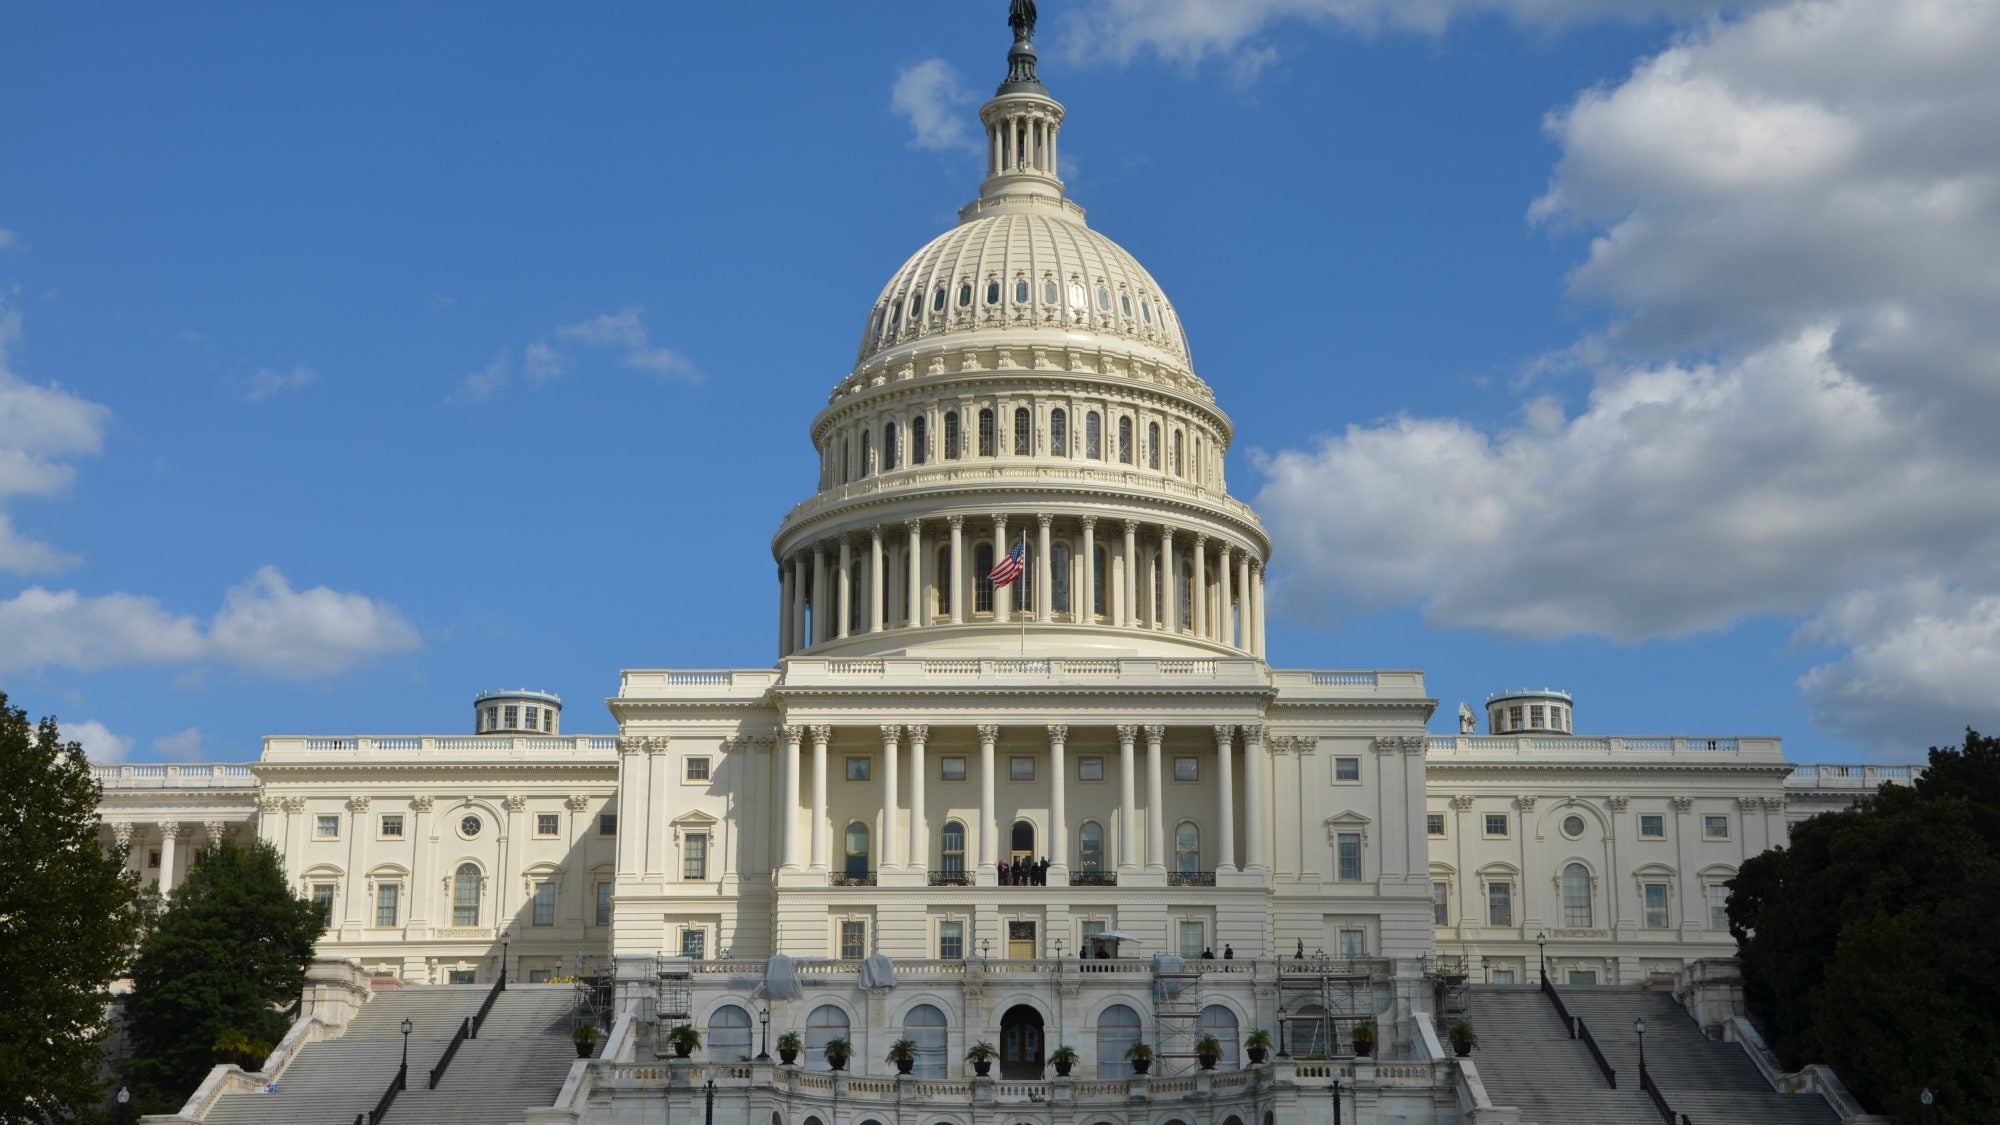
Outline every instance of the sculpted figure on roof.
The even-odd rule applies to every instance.
[[[1014,32],[1016,39],[1023,41],[1032,40],[1035,34],[1037,19],[1037,6],[1035,0],[1011,0],[1008,25]]]

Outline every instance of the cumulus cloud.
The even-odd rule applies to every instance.
[[[911,147],[931,151],[976,151],[979,147],[972,135],[968,119],[962,108],[974,100],[957,71],[943,59],[932,57],[900,69],[892,88],[890,104],[892,111],[907,120],[912,132]]]
[[[1601,635],[1620,639],[1688,635],[1763,614],[1809,617],[1799,639],[1835,650],[1800,684],[1817,724],[1834,733],[1908,750],[1992,715],[1961,676],[1937,671],[1963,657],[1970,677],[1992,658],[2000,553],[2000,446],[1989,434],[2000,396],[2000,137],[1989,126],[2000,107],[2000,6],[1949,0],[1799,0],[1703,27],[1641,63],[1620,83],[1584,93],[1546,121],[1562,154],[1529,220],[1590,230],[1591,248],[1568,282],[1578,301],[1610,310],[1607,324],[1564,354],[1592,380],[1572,418],[1554,397],[1520,402],[1516,425],[1497,428],[1454,419],[1391,418],[1266,458],[1262,504],[1294,556],[1287,604],[1321,616],[1419,604],[1433,621],[1523,636]]]
[[[300,364],[288,371],[281,371],[270,369],[260,369],[249,376],[238,381],[244,400],[252,402],[266,401],[284,394],[300,390],[316,382],[320,375],[314,370]]]
[[[65,741],[73,741],[80,744],[87,759],[96,764],[120,763],[131,748],[131,739],[114,734],[102,723],[95,719],[61,724],[58,736]]]
[[[66,491],[73,483],[76,471],[73,460],[100,453],[111,411],[54,385],[42,385],[24,379],[13,371],[8,353],[21,334],[21,316],[0,295],[0,504],[15,496],[52,496]],[[27,575],[60,572],[76,565],[80,559],[17,530],[9,513],[0,508],[0,571]]]
[[[570,371],[576,360],[568,349],[611,353],[620,366],[680,381],[699,382],[704,376],[691,360],[679,351],[654,343],[639,307],[629,307],[556,328],[549,338],[538,339],[524,348],[517,363],[510,351],[503,351],[484,367],[463,377],[448,400],[457,405],[496,398],[514,383],[517,373],[531,388],[539,388]]]
[[[531,385],[538,386],[562,374],[568,366],[567,357],[543,341],[538,341],[525,349],[523,359],[523,373]]]
[[[211,659],[274,677],[304,679],[336,675],[380,655],[420,649],[420,635],[392,604],[320,587],[296,592],[276,568],[266,567],[226,593],[222,609],[208,622],[167,610],[157,599],[123,593],[86,596],[74,590],[51,591],[36,585],[0,603],[0,635],[10,639],[0,650],[0,672],[15,672],[51,666],[90,669],[139,664],[182,664]]]
[[[198,727],[189,727],[180,731],[156,738],[152,745],[157,758],[172,761],[198,761],[205,753],[205,736]]]
[[[450,398],[451,403],[458,404],[485,401],[494,397],[506,387],[511,378],[511,366],[508,356],[504,353],[494,357],[485,367],[463,376]]]

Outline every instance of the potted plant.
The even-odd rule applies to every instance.
[[[1049,1061],[1059,1077],[1068,1077],[1079,1058],[1079,1054],[1074,1048],[1067,1045],[1060,1045],[1049,1054]]]
[[[1252,1031],[1244,1040],[1245,1050],[1251,1064],[1257,1065],[1265,1062],[1272,1044],[1270,1033],[1266,1030],[1260,1028]]]
[[[575,1028],[572,1033],[572,1039],[578,1058],[587,1058],[591,1056],[596,1042],[599,1036],[598,1028],[593,1024],[585,1024]]]
[[[1448,1032],[1449,1041],[1458,1057],[1468,1057],[1478,1045],[1478,1037],[1471,1024],[1464,1020],[1458,1020],[1451,1025]]]
[[[1373,1019],[1362,1021],[1355,1025],[1352,1033],[1355,1055],[1364,1057],[1372,1055],[1377,1041],[1377,1027]]]
[[[976,1075],[980,1077],[989,1076],[993,1060],[997,1057],[997,1051],[990,1042],[982,1040],[973,1044],[966,1054],[966,1061],[972,1064]]]
[[[794,1065],[802,1049],[802,1038],[797,1031],[787,1031],[778,1036],[777,1045],[782,1065]]]
[[[848,1039],[842,1038],[835,1038],[828,1041],[824,1048],[824,1057],[831,1071],[843,1071],[852,1054],[852,1046]]]
[[[1137,1042],[1126,1050],[1126,1057],[1131,1064],[1135,1074],[1144,1075],[1148,1073],[1155,1057],[1155,1051],[1151,1046],[1142,1042]]]
[[[668,1035],[668,1042],[678,1058],[688,1058],[693,1050],[701,1046],[701,1033],[693,1024],[681,1024],[672,1028]]]
[[[1195,1051],[1199,1066],[1204,1070],[1214,1070],[1220,1061],[1223,1051],[1221,1042],[1213,1034],[1203,1034],[1196,1042]]]
[[[912,1074],[917,1057],[918,1047],[914,1040],[903,1038],[892,1043],[886,1057],[886,1061],[895,1064],[899,1074]]]

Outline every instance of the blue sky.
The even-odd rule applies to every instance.
[[[0,686],[34,714],[55,713],[103,759],[248,759],[262,733],[459,730],[477,689],[529,685],[563,693],[573,731],[604,730],[620,667],[764,665],[775,641],[770,533],[816,478],[805,426],[845,370],[878,287],[977,190],[976,107],[1004,71],[1005,3],[909,3],[134,9],[14,8],[0,18]],[[1578,694],[1580,728],[1627,733],[1780,734],[1796,760],[1902,758],[2000,720],[2000,456],[1989,436],[2000,413],[2000,150],[1993,8],[1948,0],[1794,0],[1714,6],[1663,0],[1080,0],[1043,4],[1043,76],[1070,111],[1062,146],[1071,193],[1163,283],[1188,325],[1198,367],[1238,425],[1229,476],[1278,536],[1270,654],[1282,666],[1425,668],[1441,713],[1500,688],[1562,686]]]

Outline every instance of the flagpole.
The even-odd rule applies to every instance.
[[[1027,607],[1023,606],[1017,607],[1021,622],[1021,630],[1020,651],[1021,657],[1025,660],[1025,649],[1027,614]],[[1026,556],[1026,538],[1024,526],[1021,542],[1024,561]],[[1018,591],[1024,584],[1017,579],[1016,586]]]

